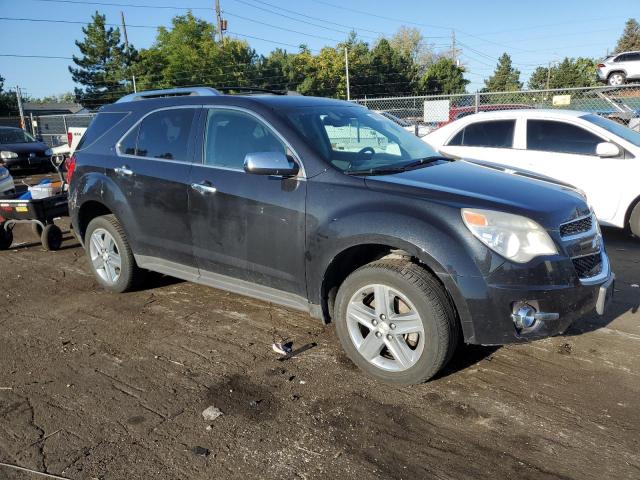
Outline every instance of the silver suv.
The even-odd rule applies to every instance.
[[[624,84],[630,80],[640,80],[640,51],[625,52],[610,56],[597,66],[597,73],[599,80],[612,86],[618,86]]]

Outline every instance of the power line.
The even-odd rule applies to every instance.
[[[321,39],[339,43],[340,40],[328,37],[321,36],[307,33],[275,25],[257,20],[252,19],[247,17],[232,13],[225,9],[226,16],[227,15],[238,18],[258,24],[281,30],[306,36]]]
[[[137,4],[114,2],[92,1],[68,0],[33,0],[36,1],[51,3],[58,3],[75,4],[86,5],[109,6],[123,7],[140,8],[162,9],[179,10],[214,10],[210,7],[187,6],[153,5]]]
[[[375,34],[379,36],[384,36],[386,33],[376,30],[372,30],[362,27],[357,27],[350,25],[339,23],[315,16],[307,15],[294,10],[289,9],[261,0],[250,0],[253,2],[272,7],[282,11],[290,13],[304,18],[322,22],[327,24],[349,29],[349,31],[363,31]],[[248,3],[246,0],[232,0],[234,1],[266,11],[271,11]],[[286,18],[292,18],[280,13],[275,13]],[[345,31],[336,30],[342,33]],[[368,37],[372,39],[376,37]]]

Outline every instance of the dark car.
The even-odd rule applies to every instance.
[[[598,225],[583,196],[569,187],[466,162],[443,159],[418,138],[383,117],[352,103],[330,99],[280,95],[225,95],[203,88],[136,94],[103,108],[90,126],[69,165],[70,209],[75,232],[81,239],[98,282],[111,291],[124,292],[140,282],[143,270],[155,271],[309,312],[314,317],[334,324],[345,351],[357,365],[380,380],[402,383],[422,382],[437,373],[451,357],[461,336],[466,343],[492,345],[527,341],[564,332],[570,324],[597,309],[602,314],[613,289],[613,277]]]
[[[9,127],[0,127],[0,164],[11,170],[18,169],[48,169],[52,168],[50,161],[52,153],[48,146],[44,143],[37,140],[27,132],[19,128]]]

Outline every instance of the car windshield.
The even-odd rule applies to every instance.
[[[36,142],[36,140],[28,133],[22,130],[18,129],[0,129],[0,144],[12,144],[27,143]]]
[[[305,137],[321,156],[328,162],[347,174],[375,174],[415,167],[441,158],[432,148],[415,136],[384,116],[361,107],[353,106],[331,106],[301,107],[279,112],[301,135]]]
[[[583,119],[598,126],[631,143],[636,146],[640,146],[640,133],[637,132],[627,127],[609,119],[593,114],[589,114],[581,117]]]

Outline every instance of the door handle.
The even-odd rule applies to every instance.
[[[208,182],[204,183],[197,183],[191,184],[191,188],[201,194],[214,193],[218,192],[217,191],[216,187],[213,186]]]
[[[118,167],[114,169],[114,172],[120,175],[124,175],[129,176],[133,175],[134,172],[125,165],[121,166],[123,167]]]

